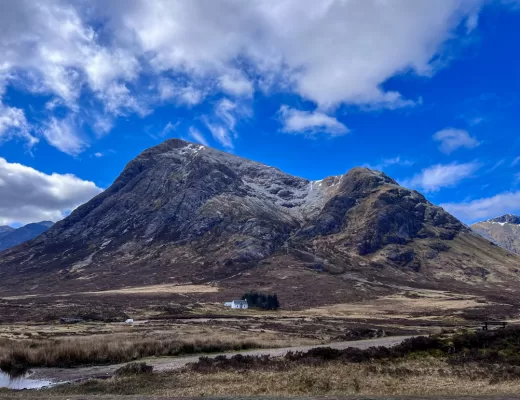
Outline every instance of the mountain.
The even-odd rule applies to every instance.
[[[0,251],[13,247],[19,244],[32,239],[44,232],[54,225],[54,223],[49,221],[43,221],[41,222],[28,224],[17,229],[10,227],[4,226],[0,227]]]
[[[471,225],[471,229],[506,249],[517,254],[520,254],[520,216],[516,216],[511,214],[507,214],[503,216],[480,222]]]
[[[3,225],[5,226],[0,226],[0,234],[11,232],[15,230],[15,228],[9,226]]]
[[[0,226],[0,239],[15,230],[15,228],[8,226]]]
[[[293,304],[313,304],[344,301],[348,298],[358,299],[409,286],[474,289],[478,287],[508,287],[518,285],[520,258],[483,239],[441,208],[429,203],[421,193],[405,188],[383,173],[365,168],[354,168],[344,175],[312,181],[289,175],[275,168],[206,147],[173,138],[145,151],[129,163],[110,187],[35,239],[4,252],[0,255],[0,293],[58,293],[74,291],[96,291],[132,286],[166,283],[211,283],[237,291],[252,288],[290,294]]]

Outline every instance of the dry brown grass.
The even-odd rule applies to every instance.
[[[448,292],[438,291],[423,289],[416,289],[409,291],[405,291],[399,294],[385,296],[365,302],[331,305],[324,307],[311,308],[298,313],[299,315],[337,317],[356,319],[375,319],[388,318],[389,314],[393,318],[400,318],[405,319],[417,317],[417,313],[422,313],[430,315],[432,317],[439,317],[449,311],[455,312],[481,306],[484,299],[477,296],[455,294]]]
[[[125,334],[43,340],[0,340],[0,368],[6,370],[33,367],[69,367],[85,365],[115,364],[148,357],[174,356],[186,354],[192,354],[242,350],[256,348],[273,347],[273,342],[251,339],[244,339],[211,335],[197,338],[189,337],[182,338],[167,334]]]
[[[287,371],[250,371],[220,372],[208,374],[188,371],[154,374],[148,377],[116,378],[104,381],[91,381],[59,387],[46,391],[46,394],[74,394],[157,395],[177,397],[184,396],[326,396],[366,395],[370,396],[433,395],[455,396],[470,395],[512,395],[520,392],[520,380],[505,380],[491,381],[487,371],[475,365],[468,365],[464,367],[454,367],[436,359],[419,360],[388,364],[376,363],[358,364],[330,363],[318,366],[299,366]]]
[[[84,292],[84,294],[96,294],[100,295],[107,294],[158,294],[162,293],[177,294],[202,293],[214,293],[218,292],[218,287],[209,285],[185,285],[164,284],[160,285],[155,285],[135,287],[130,287],[121,289],[92,292]]]

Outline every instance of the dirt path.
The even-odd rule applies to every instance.
[[[243,352],[221,353],[214,353],[207,356],[213,358],[220,355],[226,355],[242,353],[249,355],[269,355],[273,357],[283,356],[290,351],[307,351],[313,348],[320,347],[330,347],[338,349],[343,349],[349,347],[354,347],[362,349],[368,348],[374,346],[383,346],[390,347],[396,345],[411,336],[400,336],[398,337],[389,337],[366,340],[341,342],[322,345],[303,346],[271,349],[262,349]],[[56,382],[69,381],[91,378],[103,378],[110,377],[114,372],[124,364],[111,365],[75,368],[42,368],[34,369],[29,379],[38,379]],[[187,357],[155,358],[141,359],[141,360],[154,367],[154,371],[167,371],[181,368],[190,363],[197,362],[201,354]]]

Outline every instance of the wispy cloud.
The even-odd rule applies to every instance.
[[[219,79],[219,84],[221,88],[225,93],[236,96],[241,96],[252,97],[254,90],[254,86],[245,75],[235,70],[233,73],[223,75]]]
[[[386,168],[392,166],[400,166],[407,167],[411,166],[415,163],[414,162],[409,160],[403,159],[399,156],[396,156],[398,157],[382,159],[380,163],[374,164],[363,164],[363,166],[371,169],[383,171]]]
[[[233,101],[227,98],[223,98],[216,103],[213,111],[213,115],[203,115],[202,120],[215,139],[222,145],[227,148],[232,149],[234,146],[232,141],[238,137],[237,125],[241,119],[249,119],[252,115],[252,111],[248,106],[246,102],[238,101]]]
[[[504,165],[506,160],[504,159],[500,159],[502,160],[497,161],[492,167],[487,170],[488,173],[492,172],[499,168],[503,165]]]
[[[451,128],[447,128],[437,132],[433,136],[433,140],[440,142],[440,146],[439,148],[442,152],[446,154],[450,154],[454,151],[460,148],[467,148],[469,149],[474,148],[480,145],[480,142],[474,137],[473,137],[465,130]]]
[[[209,146],[208,142],[199,130],[193,127],[190,127],[189,132],[190,137],[197,141],[199,143],[205,146]]]
[[[304,111],[295,109],[284,105],[280,108],[279,113],[282,124],[283,124],[282,131],[289,133],[316,134],[320,133],[327,134],[331,136],[339,136],[349,133],[349,129],[334,117],[325,114],[319,111]]]
[[[472,177],[476,171],[480,168],[480,164],[476,162],[472,162],[468,163],[464,163],[440,164],[434,165],[424,169],[419,173],[409,179],[402,181],[402,185],[422,190],[426,192],[434,192],[446,187],[453,187],[463,180]]]
[[[520,191],[513,192],[503,192],[490,197],[481,198],[465,202],[445,203],[441,204],[441,207],[467,223],[471,223],[492,218],[508,213],[520,213]]]
[[[72,155],[79,155],[88,145],[78,132],[74,120],[70,117],[60,120],[56,118],[52,117],[42,130],[42,134],[50,144],[65,153]]]
[[[161,131],[159,135],[161,137],[165,137],[172,132],[175,132],[179,126],[180,125],[180,121],[173,123],[170,120],[164,127]]]
[[[190,107],[194,106],[202,102],[206,94],[202,89],[197,88],[191,84],[184,84],[176,82],[174,80],[167,78],[163,78],[159,80],[158,87],[160,99],[164,101],[172,100],[178,104]]]
[[[0,142],[6,141],[14,137],[20,137],[24,139],[30,148],[40,140],[31,134],[31,127],[26,118],[24,111],[19,108],[5,106],[2,102],[1,94],[2,94],[0,89]]]
[[[203,121],[215,140],[225,147],[232,150],[234,146],[232,136],[229,130],[225,128],[221,125],[211,123],[207,118],[203,118]]]
[[[520,162],[520,156],[519,156],[515,158],[512,162],[510,166],[512,167],[517,166]]]

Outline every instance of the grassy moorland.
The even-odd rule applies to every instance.
[[[279,358],[237,355],[229,358],[223,356],[213,359],[202,356],[198,362],[178,371],[124,375],[120,375],[108,380],[90,380],[75,384],[59,386],[44,392],[50,396],[82,394],[189,396],[247,396],[384,395],[443,395],[450,396],[495,394],[510,395],[520,393],[520,328],[509,328],[492,332],[462,333],[449,336],[421,337],[408,340],[392,348],[349,349],[341,350],[322,348],[305,352],[291,353]]]
[[[202,336],[195,336],[181,337],[166,333],[152,333],[147,335],[137,334],[113,334],[92,336],[51,339],[38,339],[22,340],[0,339],[0,369],[5,372],[21,371],[34,367],[60,367],[64,368],[91,365],[117,364],[148,357],[174,356],[242,350],[273,347],[286,344],[283,341],[279,343],[260,337],[245,338],[237,337],[227,334],[213,334]]]

